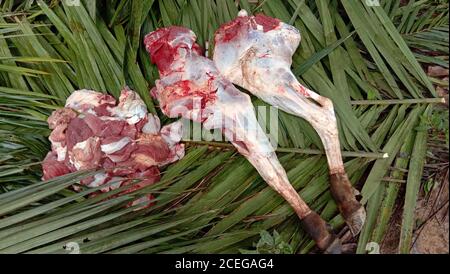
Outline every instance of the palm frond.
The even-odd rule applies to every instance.
[[[309,0],[263,1],[232,0],[82,1],[80,6],[72,6],[63,1],[20,1],[4,0],[0,5],[0,253],[68,253],[64,246],[71,242],[79,243],[81,253],[233,253],[253,249],[252,244],[258,242],[262,231],[280,231],[278,239],[289,245],[294,253],[309,253],[315,245],[302,230],[293,210],[262,180],[251,165],[227,145],[208,142],[186,142],[187,150],[184,158],[164,169],[159,183],[125,196],[117,196],[123,189],[89,197],[98,189],[84,189],[78,193],[69,188],[96,171],[70,174],[47,182],[41,182],[40,162],[49,150],[47,118],[53,110],[59,108],[74,90],[85,88],[108,92],[117,97],[122,87],[127,85],[136,90],[144,100],[150,112],[160,114],[157,105],[150,96],[149,90],[159,76],[141,43],[145,34],[160,27],[177,24],[189,27],[198,35],[199,44],[212,52],[214,31],[219,25],[233,19],[242,7],[252,13],[261,12],[296,26],[302,32],[302,44],[293,59],[293,70],[301,82],[333,100],[338,117],[340,138],[350,181],[361,190],[363,202],[367,204],[368,220],[358,240],[358,253],[364,253],[368,242],[379,242],[384,238],[395,202],[406,181],[406,193],[400,251],[409,251],[413,221],[412,210],[415,204],[426,147],[424,133],[416,128],[422,123],[421,116],[432,115],[430,104],[439,103],[432,82],[423,70],[421,64],[436,64],[448,68],[448,1],[410,0],[405,6],[399,1],[381,1],[381,7],[369,7],[362,1]],[[344,222],[329,191],[328,172],[321,142],[311,126],[302,119],[279,112],[279,157],[294,187],[309,204],[337,229],[343,228]],[[157,197],[154,206],[144,209],[125,207],[128,202],[151,192]],[[266,105],[253,97],[255,106]],[[269,120],[260,119],[264,129]],[[164,124],[170,121],[159,115]]]

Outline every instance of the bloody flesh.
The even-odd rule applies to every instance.
[[[65,108],[55,110],[48,119],[49,128],[53,130],[49,138],[52,144],[52,149],[43,162],[43,179],[48,180],[62,175],[80,170],[95,169],[104,169],[104,171],[81,182],[85,186],[94,187],[105,186],[102,191],[108,191],[131,183],[132,179],[139,179],[143,180],[123,193],[128,193],[158,181],[160,176],[158,167],[162,166],[180,159],[184,154],[184,145],[179,143],[181,136],[181,123],[177,122],[166,126],[161,131],[158,117],[148,113],[145,104],[136,93],[128,89],[123,89],[117,105],[115,99],[111,96],[88,90],[75,91],[67,100]],[[129,204],[134,205],[140,202],[149,202],[152,198],[151,194]],[[106,186],[108,182],[118,181],[118,183]]]
[[[340,250],[340,243],[328,228],[325,222],[309,208],[289,182],[285,171],[279,162],[272,146],[267,137],[260,127],[256,119],[253,106],[249,96],[236,89],[231,82],[222,75],[212,61],[197,52],[196,36],[191,30],[180,27],[168,27],[151,33],[146,36],[144,42],[152,60],[158,67],[160,74],[160,79],[155,82],[156,86],[152,91],[152,95],[156,97],[164,114],[172,118],[181,117],[203,123],[205,130],[220,129],[224,135],[236,148],[256,169],[264,180],[288,202],[303,221],[303,223],[321,249]],[[266,30],[272,29],[274,20],[262,20],[267,23]]]

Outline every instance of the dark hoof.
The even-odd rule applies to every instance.
[[[318,248],[328,254],[338,254],[342,253],[342,247],[339,239],[334,233],[329,225],[315,212],[311,212],[311,213],[301,220],[302,226],[304,230],[308,233],[315,242]]]
[[[343,247],[339,239],[337,237],[326,249],[323,253],[326,254],[342,254],[343,252]]]
[[[351,214],[345,220],[353,236],[357,236],[360,233],[365,222],[366,217],[366,213],[364,207],[361,206],[361,207]]]
[[[357,201],[354,194],[355,192],[346,174],[344,173],[339,173],[335,174],[330,174],[330,186],[331,193],[337,204],[340,212],[349,227],[350,230],[354,236],[359,234],[365,222],[366,216],[365,210],[363,206]]]

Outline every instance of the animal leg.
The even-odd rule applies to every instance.
[[[286,172],[279,162],[275,153],[272,149],[268,140],[258,125],[251,110],[246,113],[239,113],[232,117],[233,122],[241,125],[246,124],[246,127],[228,127],[223,129],[223,132],[226,137],[238,150],[256,169],[265,181],[290,204],[300,219],[303,228],[312,238],[316,243],[318,247],[326,253],[342,253],[342,247],[339,240],[326,222],[316,213],[312,211],[289,182]],[[240,135],[241,139],[235,137]],[[246,108],[240,108],[241,111]]]
[[[335,200],[342,215],[349,227],[353,235],[357,235],[360,232],[365,221],[366,214],[363,206],[356,200],[355,195],[357,192],[352,186],[345,171],[341,153],[336,117],[334,111],[333,105],[331,100],[316,93],[298,84],[295,88],[302,95],[304,104],[309,105],[302,108],[303,110],[307,110],[307,113],[303,113],[302,117],[308,121],[317,132],[321,139],[326,153],[329,168],[330,178],[330,188],[332,195]],[[308,99],[303,96],[306,94],[310,97]]]

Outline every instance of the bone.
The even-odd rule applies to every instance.
[[[212,61],[204,57],[199,46],[195,43],[196,37],[192,31],[186,28],[176,26],[157,30],[147,35],[144,41],[153,63],[157,65],[161,78],[155,82],[156,86],[152,91],[152,95],[159,101],[162,112],[172,118],[181,117],[202,123],[203,127],[209,130],[220,129],[225,136],[237,149],[256,169],[264,180],[290,204],[305,226],[309,228],[309,233],[324,251],[332,245],[334,250],[339,250],[339,242],[321,218],[309,208],[289,182],[285,171],[279,162],[272,146],[257,121],[254,109],[249,96],[236,89],[233,84],[221,75]]]
[[[332,193],[342,214],[354,236],[359,233],[365,220],[365,213],[364,209],[354,196],[351,184],[345,172],[340,148],[337,124],[332,102],[329,98],[323,97],[299,83],[295,76],[291,71],[292,57],[299,45],[301,40],[300,32],[294,27],[284,23],[277,19],[262,15],[248,16],[246,11],[241,11],[236,19],[221,26],[215,34],[215,46],[213,54],[213,60],[220,73],[230,81],[242,87],[269,104],[293,115],[303,118],[311,124],[319,135],[324,146],[329,168]]]

